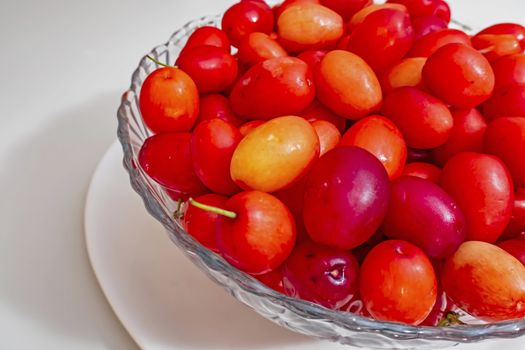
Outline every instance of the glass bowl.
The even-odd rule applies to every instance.
[[[525,334],[525,319],[492,324],[474,324],[444,327],[411,326],[390,322],[383,322],[341,311],[330,310],[316,304],[285,296],[267,287],[252,277],[229,265],[224,259],[203,247],[184,231],[180,221],[174,215],[178,207],[162,187],[149,178],[138,165],[138,154],[144,140],[152,134],[142,122],[138,106],[138,98],[141,86],[148,74],[159,67],[145,56],[133,74],[130,88],[123,95],[118,112],[118,136],[124,152],[123,164],[129,175],[132,187],[142,198],[149,213],[165,227],[170,238],[185,254],[198,267],[212,280],[223,287],[234,297],[268,319],[291,330],[304,334],[355,346],[381,349],[428,348],[440,348],[458,343],[468,343],[497,338],[512,338]],[[220,26],[220,16],[201,18],[190,22],[173,34],[166,44],[156,47],[148,54],[162,62],[173,64],[189,36],[196,28],[207,25]]]

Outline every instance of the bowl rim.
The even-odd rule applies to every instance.
[[[326,320],[342,328],[353,331],[379,333],[393,340],[408,340],[415,339],[436,340],[466,343],[476,342],[486,339],[509,338],[515,338],[525,334],[525,319],[475,325],[458,325],[442,327],[426,326],[415,326],[394,322],[376,320],[344,311],[332,310],[317,304],[287,296],[271,289],[253,277],[228,264],[222,257],[205,248],[184,231],[178,222],[171,217],[156,199],[146,181],[144,173],[137,168],[130,137],[129,124],[126,109],[138,101],[138,91],[142,83],[140,76],[142,67],[153,64],[159,67],[148,59],[147,55],[157,57],[159,53],[167,50],[175,45],[181,33],[186,33],[192,28],[196,28],[206,23],[217,22],[221,15],[202,17],[188,22],[172,34],[166,43],[155,47],[141,59],[138,67],[134,70],[129,88],[124,92],[117,113],[118,124],[117,135],[123,150],[123,165],[129,176],[131,186],[137,194],[141,197],[148,212],[165,227],[172,241],[190,257],[198,256],[209,270],[213,270],[234,281],[237,286],[247,293],[257,295],[283,307],[306,319]]]

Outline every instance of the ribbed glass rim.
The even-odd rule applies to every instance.
[[[250,275],[246,274],[230,265],[221,257],[203,247],[184,231],[180,223],[173,219],[170,209],[160,202],[157,195],[151,189],[151,181],[137,166],[137,157],[132,146],[131,135],[134,131],[130,130],[127,110],[133,105],[137,106],[140,88],[143,81],[140,77],[144,72],[144,67],[150,67],[153,63],[144,55],[132,76],[130,88],[124,92],[117,114],[118,122],[117,135],[123,150],[123,164],[128,174],[133,189],[140,195],[148,212],[165,227],[172,241],[188,255],[199,258],[205,264],[208,269],[216,271],[233,282],[244,291],[266,299],[289,310],[306,319],[323,320],[352,331],[375,333],[380,333],[394,340],[424,339],[429,340],[441,340],[466,343],[476,342],[485,339],[508,338],[515,338],[525,334],[525,319],[495,323],[475,325],[459,325],[443,327],[419,326],[413,326],[392,322],[380,321],[346,312],[327,309],[319,305],[284,295],[269,288]],[[167,42],[154,48],[148,55],[156,57],[174,47],[181,40],[186,39],[187,32],[192,29],[213,23],[217,26],[220,22],[220,15],[203,17],[189,22],[173,34]]]

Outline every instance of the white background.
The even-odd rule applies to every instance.
[[[14,1],[0,0],[0,349],[137,349],[111,311],[95,280],[86,255],[83,232],[83,211],[86,188],[97,161],[114,139],[116,124],[115,112],[122,92],[127,88],[131,74],[142,55],[154,46],[167,40],[171,33],[190,19],[220,12],[233,1],[219,0],[162,1],[158,0],[22,0]],[[525,6],[521,0],[450,0],[457,19],[479,26],[505,20],[524,22]]]

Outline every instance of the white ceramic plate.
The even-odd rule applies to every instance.
[[[311,349],[338,350],[351,348],[293,333],[266,320],[230,296],[191,264],[169,239],[162,226],[147,213],[139,197],[131,188],[128,177],[121,164],[122,152],[119,143],[114,143],[101,161],[94,175],[89,189],[85,210],[85,225],[87,246],[92,265],[101,287],[115,313],[136,342],[143,350],[186,349],[286,349],[307,350]],[[525,340],[510,340],[458,346],[456,350],[498,350],[525,349]]]
[[[88,194],[85,210],[85,223],[87,247],[93,268],[102,289],[113,309],[125,327],[140,347],[146,350],[177,349],[317,349],[321,347],[326,350],[349,349],[340,345],[321,341],[293,333],[266,320],[236,300],[212,282],[183,256],[169,239],[162,226],[147,213],[140,198],[131,188],[128,177],[121,164],[122,150],[116,142],[102,159],[93,177]]]

